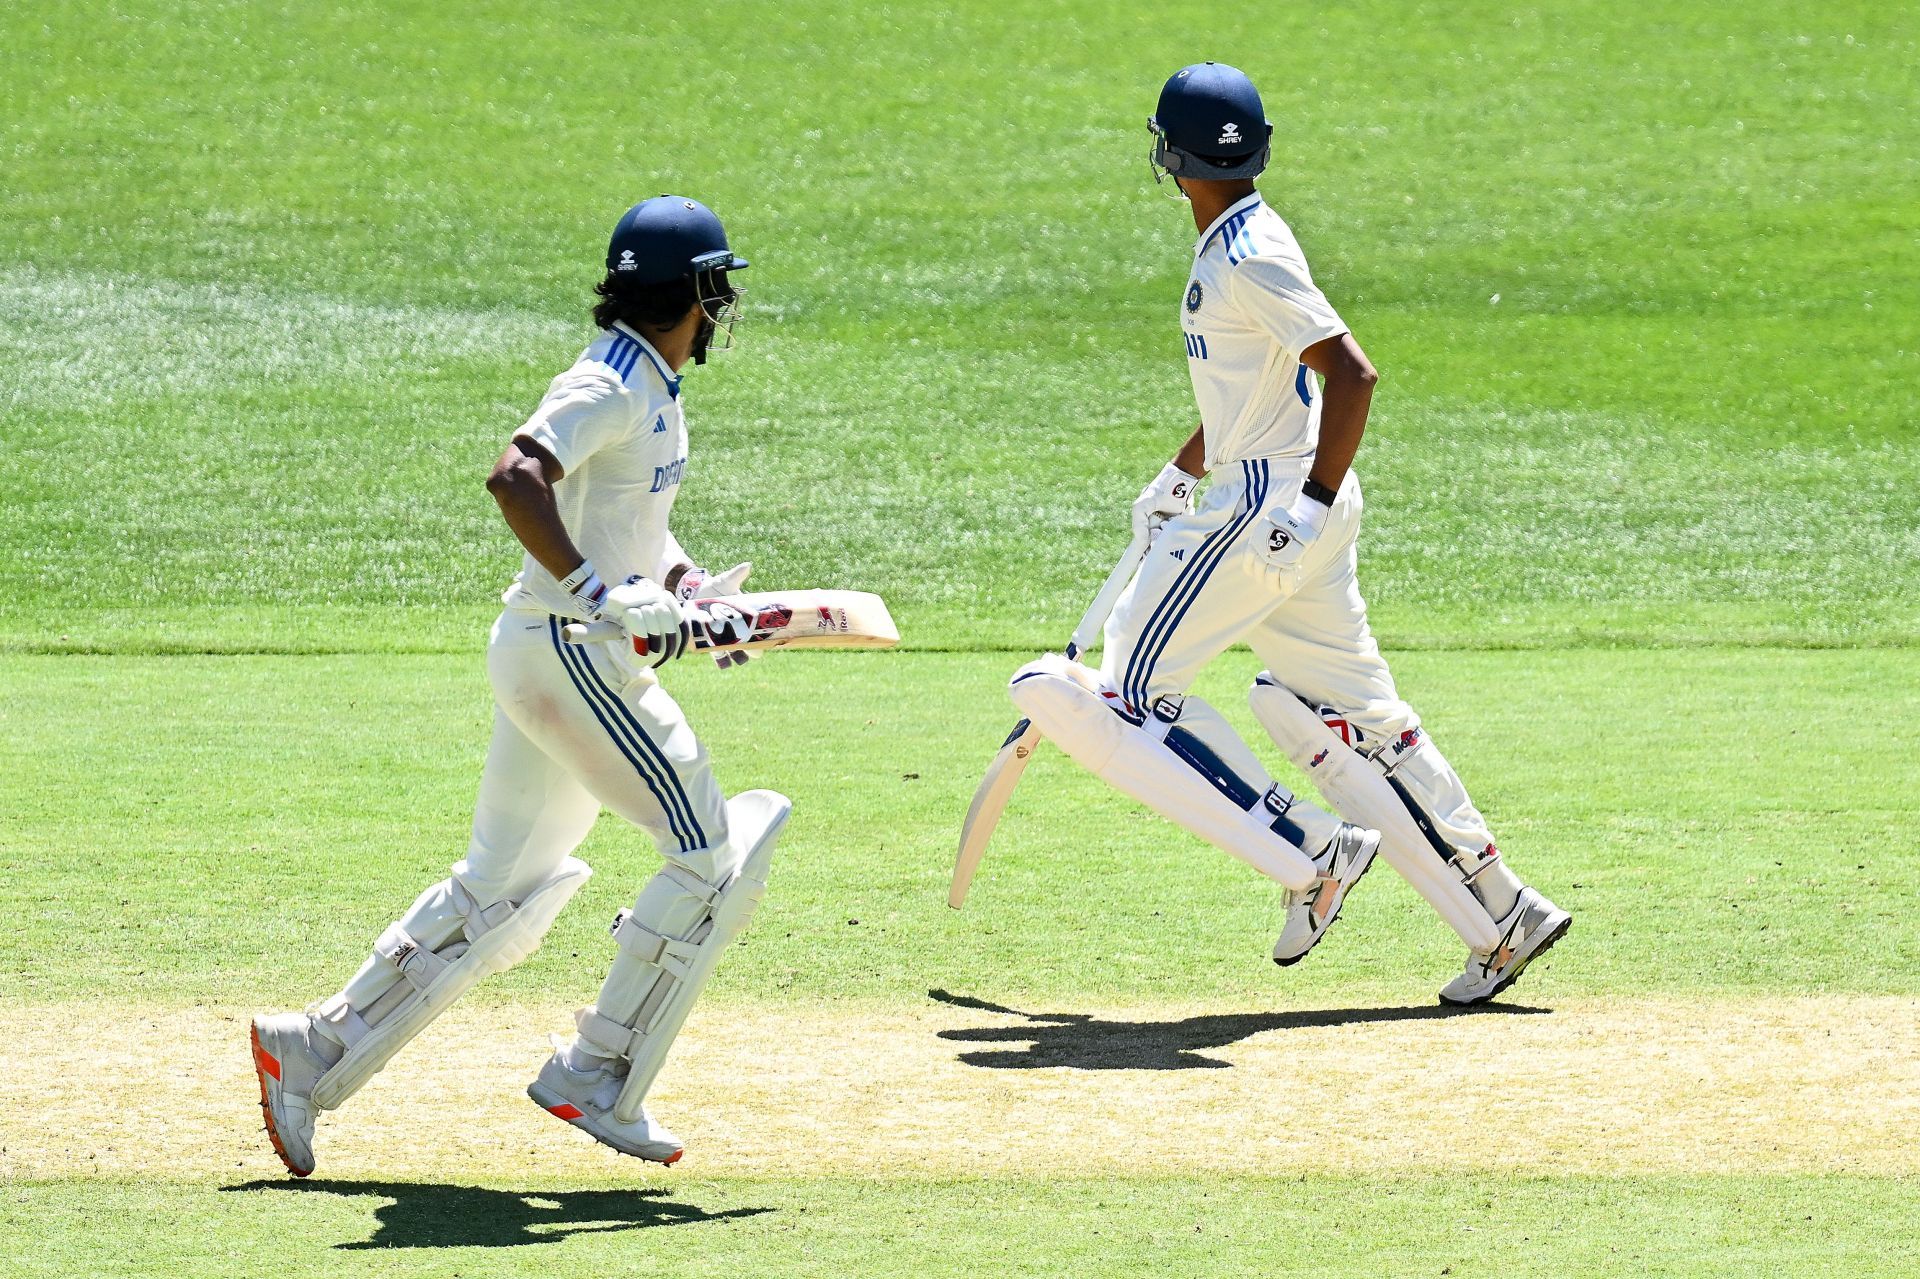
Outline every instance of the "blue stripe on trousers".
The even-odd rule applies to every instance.
[[[1245,464],[1249,467],[1248,509],[1233,525],[1228,535],[1213,552],[1204,575],[1184,592],[1183,599],[1161,628],[1154,652],[1147,662],[1141,677],[1141,698],[1145,698],[1155,666],[1214,571],[1229,551],[1233,542],[1249,527],[1264,505],[1268,487],[1269,465],[1263,458]]]
[[[578,646],[560,645],[561,656],[583,697],[597,710],[602,707],[614,715],[614,723],[601,716],[601,722],[654,794],[684,852],[704,847],[705,837],[671,763],[617,694],[598,674],[584,650]]]
[[[1264,504],[1269,466],[1264,459],[1242,463],[1247,483],[1247,510],[1207,539],[1156,609],[1148,624],[1128,668],[1126,697],[1137,707],[1144,710],[1152,672],[1181,621],[1233,543],[1251,523]]]
[[[598,685],[619,716],[626,721],[644,751],[653,758],[664,777],[671,793],[677,799],[684,825],[691,832],[692,848],[707,847],[706,837],[673,764],[620,697],[617,691],[602,678],[587,657],[583,649],[577,655],[581,666]]]
[[[1206,563],[1221,539],[1230,534],[1231,522],[1207,537],[1155,607],[1141,633],[1123,678],[1121,692],[1128,702],[1143,711],[1148,676],[1153,660],[1148,657],[1163,633],[1165,621],[1174,610],[1176,597],[1182,596],[1196,576],[1202,580],[1207,576]],[[1249,463],[1242,461],[1243,477],[1251,488]]]
[[[1248,510],[1237,522],[1231,534],[1214,553],[1207,570],[1208,579],[1231,548],[1231,544],[1249,527],[1264,505],[1269,488],[1269,463],[1261,458],[1247,464],[1254,469],[1248,493]],[[1144,697],[1146,682],[1150,682],[1152,670],[1206,584],[1206,579],[1202,579],[1187,592],[1177,610],[1163,628],[1156,652],[1149,661],[1142,691]]]
[[[582,679],[582,667],[604,689],[604,683],[592,672],[585,655],[560,638],[558,618],[549,616],[550,636],[557,654],[572,683],[617,748],[645,783],[666,816],[671,831],[684,853],[704,846],[697,823],[690,828],[673,802],[673,794],[663,786],[658,772],[634,753],[629,739],[625,738],[602,710],[610,702],[630,724],[632,719],[616,696],[606,692],[599,698]],[[679,789],[671,767],[667,765],[665,781],[673,793]],[[651,741],[640,731],[639,740],[658,754]],[[689,805],[687,819],[692,818]],[[632,727],[639,732],[637,723]]]

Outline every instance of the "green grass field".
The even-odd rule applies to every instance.
[[[707,4],[688,16],[539,7],[137,2],[78,8],[26,1],[1,12],[0,420],[12,453],[0,509],[0,981],[0,1216],[22,1275],[1020,1274],[1905,1275],[1915,1271],[1920,1084],[1917,787],[1902,728],[1920,718],[1920,117],[1911,109],[1920,24],[1898,6],[1355,5],[1315,12],[1223,6]],[[607,227],[631,200],[667,189],[705,198],[753,263],[740,348],[687,379],[693,454],[675,528],[704,560],[754,559],[757,584],[862,584],[889,597],[906,637],[890,655],[777,655],[727,675],[693,663],[668,674],[731,789],[774,785],[797,801],[764,910],[698,1010],[665,1101],[691,1148],[671,1174],[602,1154],[518,1098],[541,1041],[599,981],[607,920],[653,865],[640,837],[606,820],[583,851],[599,873],[535,959],[488,986],[321,1130],[321,1176],[294,1186],[255,1131],[244,1018],[330,991],[396,910],[462,850],[485,737],[484,628],[518,557],[480,482],[504,440],[586,339],[585,303]],[[1023,785],[964,914],[942,904],[954,833],[976,777],[1011,719],[1004,676],[1067,629],[1126,536],[1126,503],[1192,425],[1174,318],[1193,228],[1146,178],[1144,119],[1167,72],[1203,56],[1236,62],[1261,82],[1279,143],[1263,188],[1384,376],[1364,449],[1363,579],[1394,667],[1523,871],[1577,913],[1574,933],[1513,992],[1514,1015],[1435,1019],[1426,1010],[1461,956],[1406,886],[1375,875],[1313,962],[1283,973],[1266,961],[1279,893],[1046,752]],[[1251,657],[1233,654],[1199,685],[1242,724]]]

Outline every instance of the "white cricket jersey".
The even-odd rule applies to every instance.
[[[1203,426],[1206,465],[1215,470],[1246,459],[1312,455],[1317,446],[1321,399],[1313,373],[1298,361],[1302,350],[1349,330],[1312,279],[1301,248],[1285,221],[1255,194],[1235,203],[1200,236],[1182,310],[1189,369]]]
[[[552,380],[543,401],[514,436],[529,438],[552,454],[565,472],[553,488],[559,514],[572,539],[607,584],[616,586],[636,574],[657,578],[669,542],[668,519],[686,464],[687,434],[679,396],[679,381],[649,342],[618,321],[585,349],[573,366]],[[568,592],[530,555],[502,599],[510,607],[565,614],[573,611]]]

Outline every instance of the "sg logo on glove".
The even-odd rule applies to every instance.
[[[1277,555],[1286,550],[1294,540],[1292,534],[1287,530],[1278,526],[1269,526],[1268,553],[1272,555]]]
[[[715,647],[744,643],[751,639],[754,630],[753,619],[738,609],[725,602],[709,602],[704,608],[705,618],[704,627],[711,645]]]

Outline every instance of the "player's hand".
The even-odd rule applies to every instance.
[[[695,566],[683,574],[676,587],[676,594],[683,602],[691,602],[697,598],[734,595],[739,593],[752,569],[751,562],[742,562],[716,575],[701,567]],[[713,654],[713,659],[717,667],[722,670],[745,664],[751,655],[744,651]],[[715,643],[725,642],[715,637]]]
[[[610,621],[620,626],[636,639],[645,641],[645,656],[654,658],[650,665],[656,667],[681,655],[690,644],[691,628],[679,601],[661,585],[646,578],[637,578],[624,584],[610,588],[601,602],[595,620]]]
[[[1256,545],[1256,550],[1269,566],[1285,574],[1296,568],[1323,529],[1331,509],[1303,493],[1286,510],[1269,512],[1256,528],[1261,540]]]
[[[752,568],[751,562],[742,562],[716,575],[700,566],[690,567],[680,578],[675,589],[675,593],[682,602],[690,602],[696,599],[739,594]]]
[[[1186,513],[1191,509],[1198,478],[1188,474],[1171,462],[1140,493],[1132,506],[1132,531],[1135,538],[1151,539],[1168,518]]]

